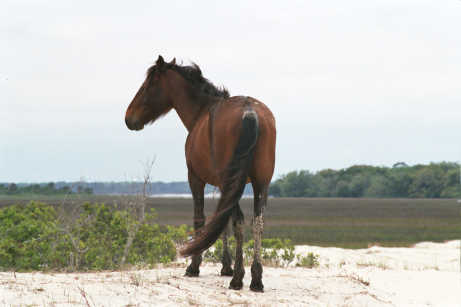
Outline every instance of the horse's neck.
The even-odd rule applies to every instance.
[[[186,128],[189,132],[191,131],[202,114],[208,109],[207,107],[215,102],[218,99],[214,97],[202,97],[198,98],[201,99],[200,103],[196,103],[191,97],[182,97],[182,99],[177,99],[175,103],[174,102],[174,107],[178,115]]]
[[[172,70],[168,70],[170,83],[169,81],[170,86],[168,90],[173,106],[184,125],[190,133],[200,116],[206,110],[208,105],[215,103],[220,98],[202,95],[199,89],[192,87],[190,83],[185,80],[180,74]]]

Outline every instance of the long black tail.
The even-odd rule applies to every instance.
[[[222,192],[216,211],[209,223],[200,230],[200,234],[183,249],[179,252],[184,256],[198,254],[209,248],[219,237],[227,225],[232,214],[235,210],[239,210],[238,202],[242,196],[247,179],[250,166],[251,166],[258,137],[259,126],[257,113],[248,106],[244,110],[242,118],[242,124],[240,136],[231,161],[227,167],[224,174]]]

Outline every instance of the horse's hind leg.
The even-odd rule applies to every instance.
[[[223,247],[222,264],[223,266],[221,270],[221,275],[224,276],[233,276],[233,270],[231,266],[232,264],[232,260],[228,245],[229,229],[229,225],[227,225],[223,233],[222,237],[223,243]]]
[[[268,187],[266,186],[261,189],[261,188],[253,184],[254,194],[254,207],[253,228],[254,250],[254,257],[251,269],[252,278],[250,286],[250,290],[257,292],[264,292],[264,287],[262,281],[262,276],[263,268],[261,262],[261,243],[264,223],[264,219],[263,215],[267,200],[267,193]]]
[[[189,183],[193,197],[194,205],[194,224],[195,236],[199,235],[199,230],[203,227],[205,223],[204,206],[204,189],[205,183],[201,180],[189,169],[188,175]],[[192,256],[192,260],[191,264],[187,267],[186,271],[185,276],[194,277],[199,276],[199,267],[202,261],[202,257],[201,253]]]
[[[236,241],[236,249],[234,270],[232,279],[229,287],[230,289],[239,290],[243,287],[243,279],[245,272],[243,264],[243,233],[244,217],[239,205],[237,203],[237,206],[233,213],[232,219],[233,223],[234,233]]]

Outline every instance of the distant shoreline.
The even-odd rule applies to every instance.
[[[154,198],[179,198],[192,199],[192,194],[188,193],[162,193],[160,194],[149,194],[149,196],[147,197]],[[219,199],[220,195],[219,191],[216,193],[208,193],[204,194],[204,197],[208,199]],[[245,194],[241,196],[243,197],[241,198],[253,198],[252,194]]]

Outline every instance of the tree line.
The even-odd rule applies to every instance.
[[[363,165],[355,165],[348,168],[338,170],[326,169],[316,172],[311,172],[307,170],[294,171],[284,175],[273,183],[270,187],[269,194],[275,197],[359,197],[382,198],[456,198],[461,197],[460,164],[449,162],[431,163],[427,165],[421,164],[410,166],[403,162],[399,162],[390,167],[382,167]]]
[[[285,174],[271,184],[269,194],[275,197],[359,197],[382,198],[461,198],[460,164],[449,162],[431,163],[427,165],[421,164],[410,166],[403,162],[399,162],[390,167],[383,167],[363,165],[355,165],[341,170],[326,169],[316,172],[311,172],[307,170],[295,171]],[[52,182],[48,183],[27,184],[23,183],[0,183],[0,195],[36,194],[49,195],[61,195],[73,193],[84,194],[140,194],[143,186],[143,182]],[[147,193],[151,195],[160,194],[191,194],[188,182],[150,182],[147,187]],[[245,187],[244,195],[252,195],[251,183]],[[205,193],[212,193],[217,190],[208,184],[205,189]]]
[[[89,187],[84,187],[80,185],[75,186],[63,185],[57,186],[55,183],[51,182],[46,184],[18,184],[14,183],[4,184],[0,184],[0,195],[25,195],[29,194],[40,195],[65,195],[74,193],[81,194],[93,194],[93,190]]]
[[[83,181],[75,182],[56,181],[58,182],[29,184],[27,183],[0,183],[0,194],[67,194],[69,191],[73,193],[82,193],[104,195],[136,195],[142,193],[143,189],[143,182],[139,181],[109,182],[87,182]],[[179,181],[177,182],[149,182],[146,187],[146,190],[149,195],[168,194],[191,194],[189,183],[185,181]],[[218,189],[212,186],[207,184],[205,188],[205,193],[210,194],[218,191]],[[247,185],[243,194],[252,194],[252,190],[251,185]]]

